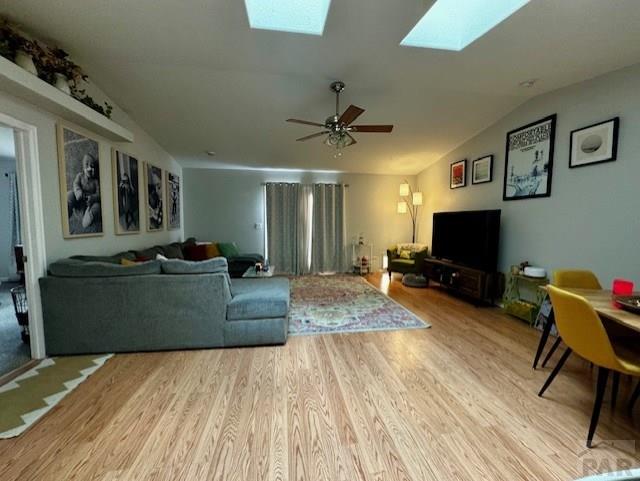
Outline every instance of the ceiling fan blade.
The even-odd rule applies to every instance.
[[[294,119],[291,118],[286,120],[287,122],[296,123],[302,124],[315,126],[320,127],[325,127],[325,125],[323,124],[318,123],[304,120]]]
[[[351,142],[347,147],[350,146],[355,145],[357,142],[355,138],[347,132],[346,135],[350,138]]]
[[[349,127],[349,130],[352,132],[387,133],[391,132],[393,129],[393,125],[354,125]]]
[[[349,125],[351,123],[365,111],[365,110],[358,107],[354,105],[350,105],[340,117],[338,121],[339,124]]]
[[[324,131],[317,133],[313,134],[300,138],[296,139],[296,141],[304,141],[317,137],[328,134],[330,132],[328,131]]]

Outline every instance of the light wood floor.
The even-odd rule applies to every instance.
[[[117,355],[26,433],[17,439],[0,441],[0,480],[13,480],[218,480],[329,481],[354,480],[569,480],[583,475],[585,457],[615,469],[617,460],[624,457],[639,466],[633,447],[639,433],[636,423],[619,409],[612,413],[606,404],[596,436],[597,448],[585,454],[584,442],[593,400],[593,374],[584,362],[573,359],[542,400],[535,395],[550,370],[531,371],[531,361],[539,335],[521,322],[502,315],[498,309],[476,308],[434,289],[407,289],[395,279],[388,290],[392,297],[433,324],[432,329],[290,338],[285,347],[274,347]],[[627,400],[629,381],[622,382],[620,404]],[[371,282],[386,287],[385,277],[371,276]]]

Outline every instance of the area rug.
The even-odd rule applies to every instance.
[[[43,360],[39,365],[26,372],[7,384],[0,386],[0,439],[5,439],[17,436],[27,429],[56,405],[69,393],[101,367],[113,355],[56,357]]]
[[[335,275],[327,276],[312,275],[291,278],[291,297],[289,335],[302,335],[355,332],[428,328],[430,325],[368,283],[361,276],[345,275]]]

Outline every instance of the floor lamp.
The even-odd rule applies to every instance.
[[[418,208],[418,207],[423,205],[423,197],[421,192],[413,192],[408,182],[406,181],[400,185],[400,196],[402,200],[397,203],[397,214],[403,214],[410,213],[412,224],[412,243],[415,243]]]

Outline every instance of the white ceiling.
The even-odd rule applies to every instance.
[[[333,0],[323,37],[249,29],[243,0],[54,0],[0,0],[0,12],[57,42],[75,58],[106,93],[185,166],[203,165],[220,167],[283,168],[407,174],[416,173],[532,96],[639,62],[640,0],[534,0],[486,35],[460,52],[400,47],[399,43],[427,9],[433,0]],[[284,123],[288,116],[322,122],[335,109],[328,83],[339,78],[347,83],[343,106],[353,103],[367,110],[357,123],[394,123],[393,134],[357,134],[358,144],[345,150],[340,159],[318,139],[298,144],[294,139],[315,132],[314,128]],[[520,88],[517,83],[530,78],[541,79],[532,89]],[[217,151],[215,158],[206,157],[205,150]]]

